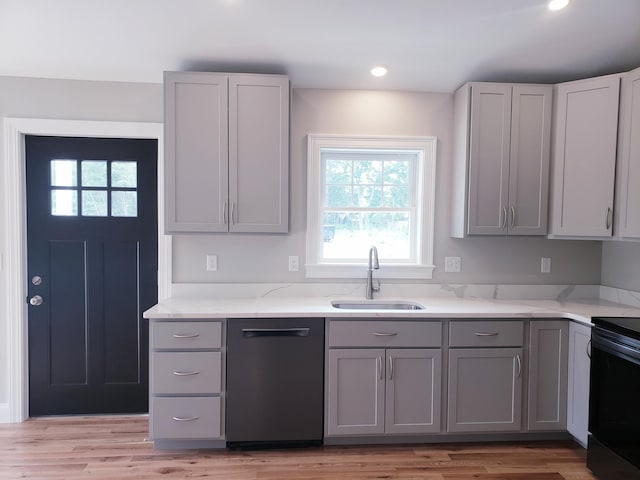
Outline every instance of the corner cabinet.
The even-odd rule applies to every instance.
[[[566,429],[567,398],[567,371],[569,336],[569,322],[565,320],[535,320],[530,322],[529,353],[528,425],[528,431],[562,431]]]
[[[523,346],[524,325],[522,321],[491,321],[474,320],[470,321],[451,321],[449,327],[448,413],[447,431],[459,433],[464,432],[517,432],[521,430],[522,416]]]
[[[326,402],[326,436],[438,433],[440,429],[441,375],[441,322],[383,321],[353,321],[333,320],[328,323],[328,336]]]
[[[451,236],[460,238],[466,235],[545,235],[547,231],[547,212],[551,119],[553,87],[548,85],[483,83],[467,83],[456,91],[454,98],[454,159]]]
[[[289,81],[287,77],[276,75],[226,74],[202,72],[165,72],[164,80],[165,98],[165,145],[166,233],[195,232],[248,232],[279,233],[288,232],[289,124]]]
[[[620,106],[620,130],[618,151],[617,182],[616,194],[617,198],[616,213],[616,220],[614,228],[614,234],[621,238],[640,239],[640,67],[623,75]]]
[[[555,96],[556,100],[554,133],[550,236],[607,238],[612,236],[614,188],[619,103],[620,75],[611,75],[556,85]]]

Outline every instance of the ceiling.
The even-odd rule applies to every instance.
[[[294,88],[369,89],[451,92],[466,81],[557,82],[628,70],[640,65],[640,0],[575,0],[562,12],[549,12],[545,0],[0,0],[0,75],[161,83],[163,70],[195,70],[289,74]],[[376,63],[388,64],[391,72],[384,78],[373,78],[368,71]]]

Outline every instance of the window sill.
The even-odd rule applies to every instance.
[[[359,279],[366,277],[367,267],[362,264],[305,264],[306,278],[329,278],[334,279],[338,278]],[[432,279],[433,275],[434,265],[414,265],[382,264],[379,269],[375,271],[375,277],[383,279]]]

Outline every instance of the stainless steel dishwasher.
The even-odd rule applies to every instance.
[[[324,356],[324,318],[281,318],[263,319],[229,319],[227,323],[227,369],[226,434],[228,447],[277,446],[312,443],[321,444],[323,435]]]

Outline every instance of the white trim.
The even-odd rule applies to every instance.
[[[307,217],[305,274],[307,278],[360,278],[364,276],[363,264],[353,264],[325,263],[320,260],[319,229],[320,222],[319,217],[320,207],[318,203],[320,199],[321,162],[320,153],[321,149],[348,148],[406,150],[422,151],[422,160],[418,168],[418,174],[422,179],[422,193],[417,200],[416,212],[417,220],[416,228],[421,232],[420,237],[421,244],[417,246],[417,263],[409,264],[391,264],[380,261],[381,268],[375,275],[384,278],[409,279],[432,279],[434,270],[433,259],[435,204],[435,192],[437,145],[437,137],[431,136],[412,137],[400,136],[364,136],[308,134],[307,139]]]
[[[9,410],[9,404],[7,403],[4,403],[0,404],[0,424],[3,423],[10,423]]]
[[[149,138],[158,140],[158,292],[159,300],[169,297],[171,292],[171,237],[164,234],[164,187],[163,124],[146,122],[114,122],[17,118],[4,118],[4,153],[5,175],[2,181],[5,193],[3,219],[5,224],[0,227],[0,231],[5,231],[6,257],[4,274],[7,287],[5,308],[0,307],[0,315],[7,320],[7,337],[4,341],[7,349],[8,363],[6,370],[8,383],[8,415],[4,419],[0,414],[0,422],[20,422],[28,419],[28,388],[26,282],[26,192],[24,146],[24,135],[42,135],[129,138]]]

